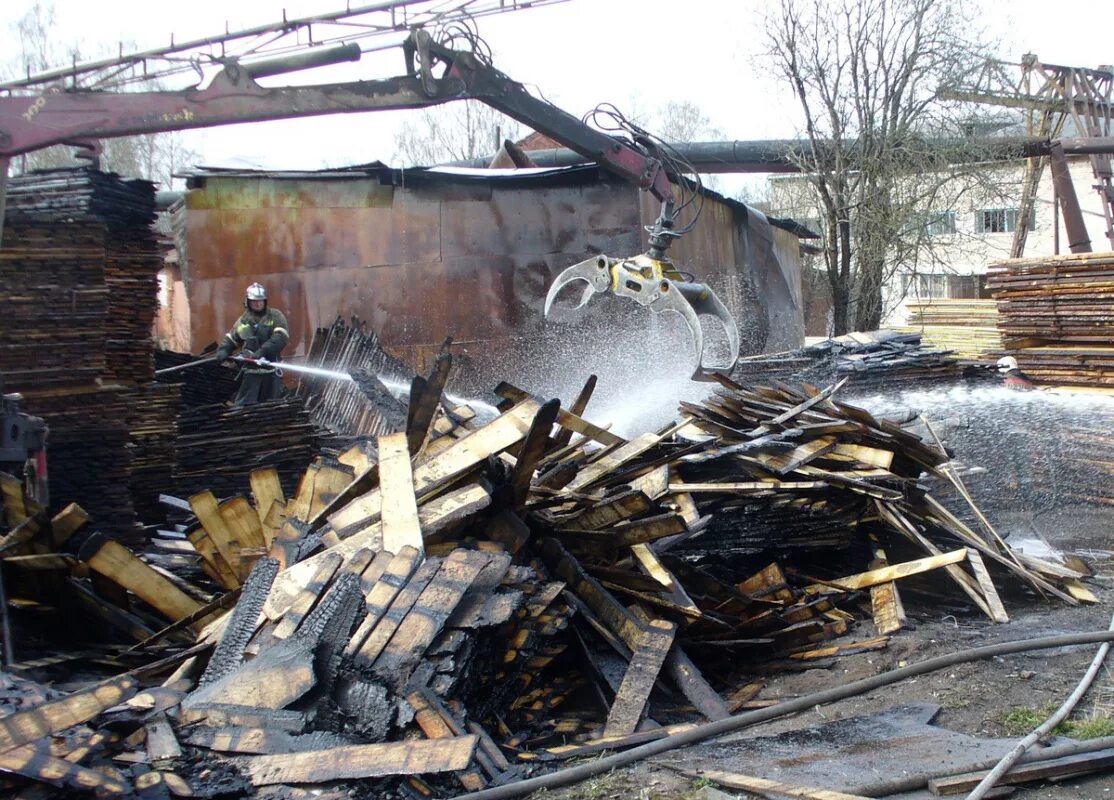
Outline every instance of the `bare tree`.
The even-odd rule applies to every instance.
[[[656,112],[652,126],[653,132],[668,142],[687,143],[723,139],[723,133],[699,107],[690,101],[669,101]]]
[[[965,193],[985,188],[985,176],[962,133],[970,129],[971,109],[943,101],[943,93],[990,56],[979,39],[970,9],[958,0],[783,0],[767,20],[766,35],[774,69],[793,89],[804,118],[804,133],[811,147],[797,160],[815,202],[833,300],[835,333],[877,328],[882,318],[883,285],[897,271],[909,272],[942,255],[935,251],[932,223],[937,214],[954,206]],[[961,159],[954,149],[965,150]]]
[[[174,183],[173,174],[198,158],[198,154],[186,147],[181,133],[173,132],[107,139],[102,142],[101,167],[124,175],[149,179],[168,188]],[[29,75],[45,71],[66,62],[82,60],[90,55],[81,52],[75,43],[68,47],[59,46],[53,4],[36,1],[12,27],[19,43],[18,57],[2,70],[13,77]],[[13,162],[15,169],[20,172],[38,169],[77,165],[82,162],[75,158],[73,147],[55,146],[25,154]],[[157,85],[148,84],[145,89],[159,89]]]
[[[427,166],[449,161],[466,160],[493,154],[505,138],[516,139],[522,135],[523,128],[514,120],[478,101],[465,100],[417,112],[412,120],[407,120],[395,137],[395,149],[394,158],[404,166]]]

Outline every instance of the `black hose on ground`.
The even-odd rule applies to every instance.
[[[1027,651],[1114,641],[1114,631],[1103,630],[1030,639],[985,646],[949,654],[767,707],[712,722],[603,758],[545,775],[458,796],[453,800],[504,800],[544,789],[551,789],[575,783],[630,763],[817,706],[838,701],[914,677],[966,662]]]

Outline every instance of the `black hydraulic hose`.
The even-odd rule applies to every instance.
[[[542,789],[550,789],[578,782],[621,766],[800,711],[841,700],[914,677],[966,662],[1027,651],[1114,641],[1114,631],[1104,630],[1029,639],[979,647],[945,655],[774,705],[712,722],[606,757],[545,775],[458,796],[454,800],[500,800],[516,797]]]

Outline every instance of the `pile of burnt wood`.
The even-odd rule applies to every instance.
[[[683,405],[678,423],[626,440],[584,418],[594,380],[567,409],[503,383],[503,414],[482,426],[468,408],[443,402],[444,364],[411,395],[406,431],[381,436],[373,449],[356,445],[338,456],[317,459],[288,498],[272,469],[250,474],[251,496],[221,499],[207,491],[189,498],[197,523],[182,547],[218,590],[207,595],[102,537],[90,536],[76,549],[46,523],[13,539],[13,555],[46,542],[65,553],[65,580],[96,596],[110,583],[148,620],[157,612],[170,624],[153,634],[137,630],[127,656],[161,660],[55,701],[32,683],[21,684],[37,700],[0,723],[0,768],[46,785],[111,793],[132,791],[236,795],[311,784],[391,796],[430,797],[507,782],[547,762],[642,742],[761,703],[762,675],[886,645],[923,603],[962,605],[1001,624],[1009,620],[999,589],[1079,603],[1095,600],[1075,570],[1013,552],[989,526],[970,529],[925,491],[925,474],[956,481],[944,452],[897,425],[836,400],[837,386],[742,386],[726,381],[706,403]],[[21,676],[36,676],[33,663],[14,666]]]

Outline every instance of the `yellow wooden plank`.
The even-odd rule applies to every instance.
[[[189,498],[189,503],[211,542],[234,575],[238,572],[238,552],[242,544],[221,516],[218,501],[211,491],[202,491]]]
[[[278,472],[275,468],[268,467],[254,470],[250,473],[249,479],[252,493],[255,501],[255,508],[266,536],[267,515],[273,503],[285,504],[285,498]],[[272,539],[274,530],[270,532]],[[270,542],[269,537],[267,543],[269,547]]]
[[[70,503],[51,519],[51,541],[56,547],[64,544],[68,539],[88,522],[90,518],[86,512],[76,503]]]
[[[967,559],[967,549],[963,548],[936,556],[927,557],[884,567],[836,579],[826,584],[813,584],[805,589],[811,591],[821,591],[831,586],[835,586],[850,591],[855,591],[961,562]]]
[[[382,538],[381,523],[375,522],[365,529],[323,552],[313,556],[287,568],[276,577],[265,607],[268,618],[274,619],[286,610],[296,594],[312,576],[327,552],[340,553],[346,561],[362,548],[368,548],[375,552],[382,550]],[[478,485],[469,485],[423,505],[419,510],[419,518],[423,531],[435,532],[440,526],[473,514],[489,505],[491,499],[487,491]]]
[[[203,527],[199,527],[187,534],[187,539],[194,547],[202,558],[202,566],[207,574],[227,589],[234,589],[239,587],[241,583],[237,575],[219,553]]]
[[[266,545],[258,515],[253,507],[245,497],[238,496],[221,503],[219,507],[219,512],[226,525],[240,544],[240,548],[264,548]]]
[[[407,437],[405,433],[396,433],[378,438],[382,523],[383,549],[396,554],[405,546],[410,546],[422,552],[424,548],[414,492],[414,482]]]
[[[279,784],[324,783],[328,781],[382,777],[394,775],[436,773],[465,769],[472,760],[478,740],[474,734],[450,739],[420,740],[376,744],[340,746],[324,750],[245,758],[241,766],[255,786]]]
[[[192,614],[201,608],[201,604],[181,591],[176,585],[137,557],[129,550],[118,542],[94,535],[82,549],[79,556],[95,570],[119,585],[127,589],[158,610],[173,622]],[[195,625],[195,629],[199,629],[201,625]]]
[[[0,752],[36,741],[46,736],[86,722],[111,707],[120,704],[135,694],[139,684],[135,678],[125,675],[106,680],[91,689],[75,693],[25,711],[14,713],[0,719]]]

